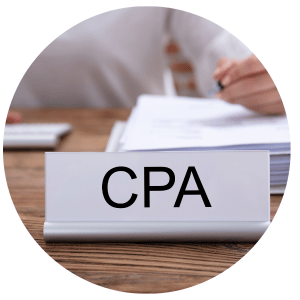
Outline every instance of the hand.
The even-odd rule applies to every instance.
[[[22,119],[22,117],[20,113],[14,112],[8,112],[7,118],[6,121],[7,124],[20,123]]]
[[[285,110],[281,98],[273,81],[268,73],[256,56],[252,55],[243,60],[237,60],[226,58],[221,59],[218,64],[214,76],[215,79],[221,82],[224,87],[216,96],[230,103],[236,103],[263,114],[285,114]]]

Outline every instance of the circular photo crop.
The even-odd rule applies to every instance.
[[[46,47],[28,69],[16,90],[7,117],[4,135],[4,163],[7,182],[13,202],[20,217],[29,232],[43,250],[67,270],[92,283],[115,290],[134,293],[160,293],[174,291],[197,285],[214,277],[229,268],[247,254],[268,228],[278,210],[288,179],[290,160],[290,140],[288,123],[281,97],[270,75],[258,58],[240,41],[224,29],[204,18],[183,11],[159,7],[132,7],[112,11],[90,18],[66,31]]]

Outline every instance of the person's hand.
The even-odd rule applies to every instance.
[[[22,117],[20,113],[16,112],[8,112],[7,119],[6,117],[6,122],[7,124],[20,123],[22,121]]]
[[[216,80],[221,82],[224,87],[216,96],[230,103],[237,103],[257,112],[264,114],[284,114],[285,110],[281,98],[273,81],[268,73],[256,56],[252,55],[243,60],[237,60],[226,58],[221,59],[218,64],[214,76]]]

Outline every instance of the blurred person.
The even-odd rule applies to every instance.
[[[166,36],[171,37],[180,47],[183,54],[192,66],[194,74],[194,88],[198,97],[206,97],[209,91],[215,84],[217,79],[226,87],[216,96],[232,103],[239,103],[260,113],[284,113],[283,105],[277,90],[271,78],[263,66],[245,45],[221,27],[201,17],[182,11],[167,8],[155,7],[134,7],[112,11],[93,17],[75,26],[63,34],[50,44],[38,57],[29,68],[19,85],[12,101],[11,107],[15,109],[22,107],[40,108],[45,107],[131,107],[135,105],[137,97],[141,94],[164,94],[164,72],[167,67],[167,61],[164,49]]]

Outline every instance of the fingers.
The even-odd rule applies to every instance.
[[[220,59],[217,63],[217,68],[220,68],[226,65],[232,61],[233,60],[228,57],[224,57]]]
[[[217,68],[214,73],[213,76],[217,81],[221,81],[224,77],[237,62],[232,59],[227,58],[223,58],[220,60],[219,61],[217,65]]]
[[[7,124],[20,123],[22,119],[22,117],[20,113],[14,112],[9,112],[7,116],[6,122]]]
[[[258,94],[275,88],[274,82],[273,81],[267,72],[263,72],[265,73],[260,73],[255,76],[249,77],[244,78],[229,85],[230,86],[225,86],[225,88],[216,95],[216,96],[225,100],[231,103],[236,103],[236,101],[249,97],[249,96]]]
[[[244,77],[245,77],[259,73],[264,72],[266,72],[265,68],[257,58],[256,56],[252,55],[247,58],[247,59],[237,62],[233,68],[231,68],[230,72],[227,72],[226,76],[223,77],[222,82],[223,85],[226,86]]]

